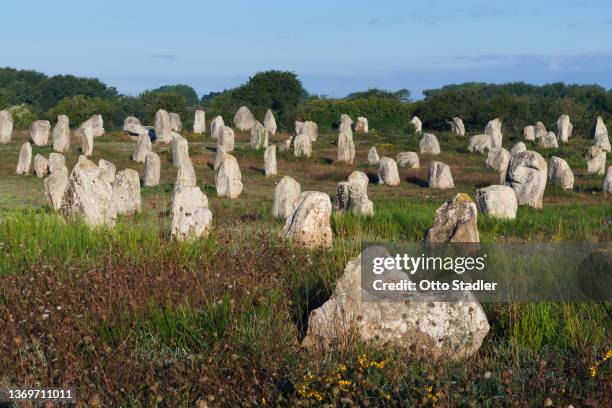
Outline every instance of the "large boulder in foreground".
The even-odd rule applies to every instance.
[[[378,173],[378,184],[385,184],[389,186],[396,186],[400,184],[400,180],[397,163],[391,158],[387,157],[381,157],[380,161]]]
[[[503,185],[494,185],[479,189],[476,191],[476,200],[477,206],[481,213],[491,217],[503,219],[515,219],[517,211],[518,205],[515,192],[511,187]]]
[[[75,165],[69,178],[67,187],[62,200],[61,212],[65,219],[82,219],[85,223],[91,227],[108,226],[114,226],[117,215],[115,206],[113,201],[112,186],[103,175],[98,166],[89,160],[83,159]]]
[[[281,219],[287,219],[293,212],[297,203],[300,199],[301,193],[301,187],[299,183],[289,176],[284,176],[275,188],[272,212],[274,218]]]
[[[506,184],[514,189],[517,199],[518,205],[526,205],[541,209],[543,205],[542,201],[547,180],[548,167],[545,159],[538,153],[534,151],[526,151],[511,156],[506,178]]]
[[[141,212],[141,206],[140,183],[138,172],[132,169],[125,169],[118,172],[112,185],[112,196],[116,211],[118,215],[132,215]]]
[[[490,328],[485,313],[480,305],[469,292],[465,292],[461,301],[455,302],[429,302],[413,297],[418,295],[407,296],[405,301],[387,301],[383,300],[367,301],[369,295],[362,288],[361,255],[348,263],[343,274],[337,282],[331,298],[321,306],[310,313],[307,333],[302,342],[302,346],[326,350],[348,347],[356,341],[363,341],[382,346],[402,347],[409,355],[419,358],[430,358],[442,360],[456,360],[469,357],[478,350]],[[367,256],[391,257],[385,248],[368,248],[369,251],[378,251]],[[408,275],[400,271],[393,271],[397,280],[411,280]]]
[[[427,230],[426,242],[431,243],[458,242],[459,243],[479,243],[479,235],[477,227],[477,207],[473,200],[466,193],[458,193],[451,200],[445,203],[436,210],[433,226]]]
[[[425,133],[421,139],[419,143],[420,153],[425,154],[437,155],[441,153],[439,141],[436,136],[432,134]]]
[[[567,162],[563,159],[559,157],[553,156],[551,159],[549,168],[548,179],[549,183],[557,186],[563,189],[572,189],[574,184],[574,176],[572,171],[570,167]]]
[[[330,220],[332,209],[331,201],[328,195],[322,192],[308,191],[301,194],[293,212],[287,219],[282,233],[284,237],[292,241],[297,244],[302,245],[308,248],[325,247],[331,247],[332,243],[332,232],[330,224]]]
[[[177,186],[173,192],[171,213],[172,211],[172,217],[171,236],[178,241],[184,241],[194,239],[206,235],[210,228],[212,223],[212,214],[208,207],[208,201],[206,196],[197,186]]]
[[[242,131],[249,131],[255,124],[255,119],[251,111],[245,106],[241,106],[237,111],[234,117],[234,127]]]

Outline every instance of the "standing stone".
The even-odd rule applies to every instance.
[[[340,127],[342,127],[342,125],[345,125],[349,127],[353,124],[353,120],[351,118],[348,114],[342,114],[340,120]]]
[[[302,133],[303,133],[303,127],[305,122],[301,121],[295,121],[295,134],[298,135]]]
[[[265,173],[266,177],[277,175],[277,170],[276,149],[276,145],[269,145],[266,149],[264,153]]]
[[[463,122],[461,118],[457,117],[454,117],[451,122],[448,123],[451,125],[451,130],[454,135],[462,137],[465,136],[465,127]]]
[[[375,146],[372,146],[368,153],[368,163],[371,165],[375,165],[379,164],[380,160],[380,159]]]
[[[83,155],[88,156],[92,155],[93,151],[93,147],[94,139],[91,127],[85,127],[82,133],[81,140],[81,150]]]
[[[475,135],[470,138],[468,142],[468,151],[481,153],[483,154],[489,151],[493,148],[493,144],[492,137],[486,134],[482,134],[478,135]]]
[[[505,149],[500,147],[498,148],[494,148],[489,151],[488,156],[486,162],[486,167],[494,169],[500,173],[500,183],[504,183],[506,176],[507,169],[510,159],[510,153]]]
[[[56,153],[50,153],[49,158],[49,169],[50,175],[43,180],[45,192],[54,210],[58,210],[61,208],[62,200],[65,191],[68,184],[69,171],[65,163],[65,159],[63,155]]]
[[[537,121],[534,127],[535,137],[535,139],[539,139],[541,136],[547,132],[547,130],[544,124],[540,121]]]
[[[124,119],[123,131],[127,132],[130,136],[138,136],[144,134],[148,134],[147,129],[143,126],[142,126],[140,121],[137,117],[129,116]]]
[[[139,135],[136,143],[134,151],[131,157],[133,161],[140,163],[144,162],[147,154],[152,151],[152,146],[150,138],[147,132]]]
[[[169,115],[170,126],[170,130],[174,132],[181,132],[182,128],[182,122],[179,114],[172,112],[171,112],[167,115]]]
[[[0,110],[0,144],[6,144],[10,142],[12,137],[13,125],[13,121],[12,116],[10,112],[6,110]]]
[[[502,131],[502,124],[500,118],[495,118],[487,123],[485,127],[484,133],[491,136],[492,147],[501,147],[503,138]]]
[[[400,180],[397,163],[391,158],[387,157],[381,157],[378,173],[378,184],[385,184],[389,186],[396,186],[400,184]]]
[[[533,125],[527,125],[529,126],[525,126],[523,132],[524,139],[528,141],[535,141],[536,137],[535,136],[535,129]]]
[[[221,164],[224,158],[226,153],[224,149],[222,147],[218,146],[217,145],[215,159],[213,167],[214,171],[216,172]]]
[[[226,153],[232,152],[234,149],[234,133],[233,129],[227,126],[223,126],[218,133],[217,146],[223,148]]]
[[[63,168],[67,168],[66,165],[65,157],[61,154],[57,153],[51,153],[49,154],[48,165],[49,173],[53,174],[53,173],[57,172]]]
[[[368,133],[369,131],[368,119],[364,117],[358,117],[357,119],[357,123],[355,127],[355,132],[360,133]]]
[[[277,130],[277,126],[276,121],[272,112],[269,108],[266,112],[264,119],[264,123],[263,125],[267,134],[274,136],[275,135]]]
[[[431,243],[443,243],[447,242],[470,243],[479,243],[479,235],[477,227],[477,207],[473,200],[466,193],[458,193],[449,201],[445,203],[436,210],[433,226],[427,230],[426,242]]]
[[[568,115],[562,115],[558,118],[557,125],[557,131],[560,142],[566,143],[572,135],[573,130],[573,126]]]
[[[192,187],[196,186],[197,182],[195,171],[192,163],[190,157],[186,157],[180,164],[178,168],[175,184],[175,189],[179,186],[183,186]]]
[[[93,138],[103,136],[105,132],[103,125],[103,117],[98,114],[92,116],[87,120],[80,125],[74,132],[75,136],[80,138],[85,135],[85,129],[89,127]]]
[[[612,165],[607,168],[606,174],[604,179],[603,188],[604,194],[612,194]]]
[[[525,143],[521,142],[517,142],[511,149],[510,154],[513,155],[527,150]]]
[[[206,130],[205,111],[201,110],[196,110],[194,115],[193,132],[193,133],[198,134],[204,134]]]
[[[184,160],[189,159],[188,140],[181,136],[175,136],[172,143],[172,147],[173,165],[178,168]]]
[[[115,206],[113,201],[112,186],[103,175],[99,168],[89,160],[85,159],[76,164],[69,178],[67,187],[62,200],[61,211],[65,219],[83,219],[90,227],[107,226],[114,226],[117,215]]]
[[[49,135],[51,127],[50,122],[46,120],[38,120],[31,123],[30,128],[30,137],[33,143],[37,146],[44,146],[48,145]]]
[[[503,185],[494,185],[479,189],[476,191],[476,201],[479,211],[483,214],[491,217],[503,219],[515,219],[517,211],[518,205],[515,192],[511,187]]]
[[[312,145],[311,138],[307,135],[302,133],[296,136],[294,142],[294,157],[311,157],[312,153]]]
[[[284,176],[275,188],[273,205],[272,208],[272,214],[274,218],[281,219],[287,219],[293,212],[300,198],[301,190],[299,183],[289,176]]]
[[[146,154],[144,163],[144,168],[143,185],[146,187],[150,187],[159,185],[160,175],[160,169],[161,165],[159,156],[151,151]]]
[[[25,175],[29,174],[31,166],[32,158],[32,150],[31,145],[28,141],[21,146],[16,172],[16,173]]]
[[[169,113],[166,110],[160,109],[155,113],[154,124],[154,128],[158,143],[170,143],[172,140],[172,126]]]
[[[184,241],[191,240],[206,235],[212,224],[212,214],[208,207],[208,201],[206,196],[197,186],[179,186],[174,189],[172,199],[172,217],[171,236],[178,241]]]
[[[330,220],[332,209],[331,201],[328,195],[322,192],[308,191],[301,194],[293,212],[287,219],[283,231],[283,236],[297,244],[303,245],[308,248],[325,247],[331,247],[332,243],[332,232],[330,224]]]
[[[450,189],[454,188],[454,184],[451,172],[449,166],[443,163],[436,161],[431,161],[429,167],[429,187],[439,189]]]
[[[548,182],[558,186],[563,189],[572,189],[574,184],[574,176],[571,169],[565,160],[559,157],[554,156],[551,158],[548,176]]]
[[[517,199],[518,205],[527,205],[536,208],[543,208],[542,200],[547,180],[547,172],[548,168],[546,160],[538,153],[534,151],[526,151],[511,156],[506,178],[506,184],[514,189]]]
[[[54,152],[64,153],[69,151],[70,145],[70,135],[69,120],[68,116],[64,115],[58,115],[57,122],[54,127],[52,135],[52,144]]]
[[[34,158],[34,171],[37,177],[39,178],[43,178],[47,176],[48,172],[48,165],[49,165],[48,161],[44,156],[40,154],[36,154]]]
[[[264,126],[258,121],[256,121],[254,126],[250,129],[250,142],[251,148],[258,150],[262,148],[265,149],[268,145],[268,133]]]
[[[588,173],[592,174],[603,175],[605,171],[606,161],[606,152],[597,146],[591,146],[587,151],[585,157],[587,161],[587,169]]]
[[[236,158],[229,154],[226,154],[216,174],[215,181],[216,189],[218,197],[226,197],[232,199],[238,198],[243,190],[243,184],[241,180],[241,172]]]
[[[369,183],[369,179],[368,177],[364,172],[360,171],[353,171],[349,176],[347,180],[350,183],[360,185],[367,193],[367,188]]]
[[[416,116],[415,116],[411,119],[410,123],[414,126],[415,132],[415,133],[419,134],[422,133],[422,123],[420,119]]]
[[[542,133],[539,139],[539,146],[542,148],[558,148],[558,143],[556,135],[552,132],[545,132],[547,133]]]
[[[421,139],[419,145],[421,154],[427,154],[436,155],[440,154],[440,145],[436,136],[432,134],[425,133]]]
[[[312,142],[316,141],[318,137],[318,126],[315,122],[309,121],[307,121],[302,124],[301,128],[301,132],[295,134],[299,134],[302,133],[310,137],[311,141]],[[297,130],[297,125],[296,128]]]
[[[99,159],[98,166],[102,176],[110,185],[115,181],[116,175],[116,169],[115,165],[111,162],[103,159]],[[88,160],[86,156],[82,156],[79,158],[79,162]]]
[[[346,211],[357,214],[367,215],[371,215],[374,213],[372,200],[371,202],[367,196],[367,192],[361,184],[355,184],[348,182],[340,182],[337,186],[334,207],[337,211]]]
[[[353,140],[353,133],[351,127],[349,123],[350,117],[344,121],[340,127],[340,131],[338,141],[338,161],[353,164],[355,156],[355,148]]]
[[[396,159],[398,166],[402,168],[407,167],[413,169],[420,168],[420,164],[418,154],[415,152],[401,152],[397,154]]]
[[[116,211],[118,215],[127,215],[129,216],[141,212],[141,206],[140,183],[138,172],[132,169],[125,169],[118,172],[114,181],[112,184],[112,198]]]
[[[212,122],[211,123],[211,137],[214,139],[218,139],[220,134],[221,133],[224,126],[225,126],[223,118],[220,116],[216,116]]]
[[[599,117],[598,115],[595,125],[593,129],[594,145],[599,147],[603,150],[609,152],[611,151],[611,146],[609,141],[608,132],[606,125],[600,115]]]
[[[245,106],[241,106],[237,111],[234,117],[234,127],[242,131],[249,131],[255,124],[255,119],[251,111]]]
[[[290,137],[284,140],[276,142],[279,153],[280,152],[282,152],[290,150],[291,147],[292,137]]]

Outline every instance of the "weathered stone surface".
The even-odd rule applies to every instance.
[[[193,132],[193,133],[198,134],[204,134],[206,130],[206,128],[205,111],[201,110],[196,110],[194,115]]]
[[[215,181],[216,189],[218,197],[226,197],[232,199],[238,198],[243,190],[243,184],[241,180],[241,172],[236,158],[229,154],[226,154],[223,159],[216,174]]]
[[[328,195],[322,192],[308,191],[301,194],[293,212],[287,219],[283,231],[283,236],[297,244],[310,248],[323,247],[331,247],[332,241],[332,232],[330,224],[330,220],[332,209],[331,201]]]
[[[532,142],[536,139],[535,134],[535,129],[532,124],[528,126],[525,126],[523,129],[523,138],[526,140],[532,141]]]
[[[367,133],[369,132],[369,128],[368,119],[364,117],[359,117],[358,116],[357,121],[355,128],[355,132],[360,133]]]
[[[30,138],[33,143],[37,146],[44,146],[48,145],[50,131],[51,127],[50,122],[46,120],[37,120],[32,122],[30,126]]]
[[[170,127],[171,131],[177,132],[181,132],[182,128],[182,122],[179,114],[177,113],[171,112],[169,113]]]
[[[572,189],[574,184],[574,177],[573,173],[571,169],[565,160],[559,157],[553,156],[551,159],[549,168],[548,177],[548,182],[554,185],[556,185],[563,189]]]
[[[218,133],[217,146],[223,148],[226,153],[232,152],[234,150],[234,146],[235,142],[234,133],[233,129],[227,126],[223,126]]]
[[[245,105],[239,108],[234,117],[234,127],[242,131],[248,131],[254,126],[255,122],[255,118],[251,112]]]
[[[6,110],[0,110],[0,144],[6,144],[10,142],[12,137],[13,125],[13,121],[12,116],[10,112]]]
[[[378,184],[384,184],[390,186],[396,186],[400,184],[400,180],[397,163],[391,158],[387,157],[381,157],[380,161],[378,173]]]
[[[264,117],[264,121],[263,125],[265,130],[266,130],[267,134],[274,136],[276,134],[277,128],[277,124],[274,116],[272,111],[268,108]]]
[[[36,154],[34,158],[34,171],[35,173],[38,178],[42,178],[46,177],[49,171],[48,166],[49,165],[48,161],[44,156],[40,154]]]
[[[603,184],[603,188],[604,194],[612,194],[612,166],[608,166],[605,176]]]
[[[527,150],[525,143],[521,142],[517,142],[511,149],[510,154],[513,155]]]
[[[216,151],[215,159],[213,167],[214,171],[216,172],[221,164],[224,158],[226,153],[224,149],[221,147],[217,146]]]
[[[599,147],[603,150],[607,152],[611,152],[611,147],[608,135],[607,127],[602,118],[598,116],[595,124],[593,130],[594,145]]]
[[[511,187],[504,185],[493,185],[484,188],[478,189],[476,193],[476,200],[477,206],[480,212],[485,215],[497,218],[506,219],[515,219],[517,211],[518,205],[515,192]]]
[[[379,164],[380,160],[380,158],[378,154],[375,146],[372,146],[369,151],[368,154],[368,164],[372,165],[376,165]]]
[[[301,133],[303,134],[299,134],[295,137],[294,144],[294,157],[311,157],[312,153],[312,144],[311,139],[308,135]]]
[[[439,141],[436,136],[432,134],[425,133],[421,139],[419,145],[421,154],[426,154],[437,155],[441,153]]]
[[[144,162],[147,154],[152,151],[152,144],[149,135],[146,133],[144,133],[139,135],[136,143],[134,151],[131,157],[133,161],[140,163]]]
[[[543,134],[547,133],[547,130],[544,124],[540,121],[537,121],[534,127],[535,137],[535,139],[539,139]]]
[[[399,167],[402,168],[406,167],[411,168],[420,168],[420,164],[418,154],[415,152],[401,152],[397,154],[396,161]]]
[[[64,168],[66,168],[67,170],[65,158],[62,154],[56,153],[51,153],[49,154],[48,165],[49,173],[53,174],[54,173],[59,171]]]
[[[457,117],[454,117],[451,122],[448,123],[451,125],[451,130],[454,135],[462,137],[465,136],[465,127],[463,122],[461,118]]]
[[[539,139],[539,146],[542,148],[558,148],[558,143],[556,135],[552,132],[545,132],[547,133],[542,133]]]
[[[175,183],[175,188],[181,186],[192,187],[196,186],[197,181],[195,171],[192,163],[190,158],[185,158],[179,165]]]
[[[276,149],[276,145],[270,145],[265,149],[264,155],[265,173],[266,177],[277,175],[277,170]]]
[[[206,195],[201,191],[199,187],[191,186],[179,186],[174,189],[172,199],[172,217],[171,236],[178,241],[184,241],[194,239],[206,235],[212,224],[212,214],[208,207],[208,201]]]
[[[545,159],[538,153],[534,151],[526,151],[511,156],[506,178],[506,184],[514,189],[517,199],[518,205],[528,205],[537,208],[543,208],[542,200],[547,180],[547,173],[548,167]]]
[[[112,186],[103,175],[98,166],[89,160],[85,159],[75,165],[69,178],[67,187],[64,193],[60,209],[65,219],[81,219],[91,227],[106,226],[114,226],[117,215],[115,206],[113,202]]]
[[[147,129],[142,125],[139,119],[133,116],[129,116],[124,119],[123,130],[132,136],[136,136],[148,133]]]
[[[557,129],[558,137],[561,142],[567,142],[572,135],[573,130],[573,126],[568,115],[562,115],[558,118],[557,125]]]
[[[99,137],[104,135],[105,131],[103,125],[103,119],[102,115],[97,114],[92,116],[80,125],[74,132],[75,136],[80,138],[84,136],[86,128],[90,128],[92,137]]]
[[[338,154],[338,161],[347,163],[351,164],[354,162],[355,154],[355,146],[353,140],[353,133],[350,125],[348,121],[349,119],[344,121],[341,125],[338,140],[338,146],[337,150]]]
[[[52,141],[53,151],[61,153],[68,152],[70,147],[70,135],[69,120],[68,116],[64,115],[58,115],[57,122],[53,128],[52,137]]]
[[[216,116],[211,123],[211,137],[214,139],[218,139],[220,133],[225,125],[224,122],[223,118],[220,116]]]
[[[88,156],[92,155],[93,151],[93,145],[94,141],[93,132],[91,128],[92,127],[85,127],[82,133],[81,140],[81,151],[83,155]]]
[[[103,159],[99,159],[98,166],[100,171],[103,177],[109,184],[113,183],[116,177],[116,169],[115,165],[111,162]],[[79,162],[86,161],[88,160],[86,156],[82,156],[79,158]]]
[[[268,145],[268,133],[263,125],[257,120],[254,125],[250,131],[250,142],[251,148],[258,150],[261,149],[265,149]]]
[[[489,151],[493,148],[493,142],[491,136],[486,134],[478,134],[480,135],[475,135],[470,138],[468,142],[468,151],[481,153],[483,154]]]
[[[502,123],[499,118],[495,118],[487,123],[485,127],[484,133],[491,136],[491,141],[492,147],[501,147],[503,138],[502,131]]]
[[[593,174],[603,175],[605,171],[606,161],[606,152],[597,146],[591,146],[587,151],[585,158],[587,161],[587,169],[588,173]]]
[[[353,171],[349,176],[347,180],[349,183],[361,185],[360,186],[367,192],[367,188],[369,183],[369,179],[366,173],[365,173],[361,171]]]
[[[301,133],[305,134],[305,135],[309,136],[312,142],[316,141],[318,137],[318,126],[315,122],[309,121],[307,121],[302,123],[301,129]],[[298,134],[300,133],[295,133]]]
[[[288,176],[284,176],[275,188],[272,212],[274,218],[281,219],[287,219],[293,212],[297,203],[300,199],[301,193],[301,188],[298,182]]]
[[[154,124],[154,128],[158,143],[168,143],[172,142],[173,135],[172,126],[169,113],[166,110],[160,109],[155,113]]]
[[[175,167],[179,167],[181,163],[185,160],[189,158],[189,154],[188,143],[187,139],[181,136],[175,136],[172,143],[172,148],[173,164]]]
[[[431,161],[428,170],[429,187],[439,189],[447,189],[454,188],[454,184],[451,172],[449,166],[443,163],[436,161]]]
[[[50,175],[43,180],[45,192],[52,206],[56,210],[61,209],[62,199],[68,183],[69,172],[65,163],[65,159],[63,155],[56,153],[50,153],[49,158],[49,169]]]
[[[151,151],[146,154],[144,163],[144,168],[143,185],[146,187],[150,187],[159,185],[160,175],[160,171],[161,165],[159,156],[155,153]]]
[[[340,124],[342,128],[342,125],[346,125],[350,127],[353,123],[353,121],[349,115],[347,114],[342,114],[340,120]]]
[[[433,243],[455,242],[470,243],[479,243],[479,235],[477,227],[477,208],[470,196],[464,193],[457,193],[450,201],[446,202],[436,210],[433,226],[427,230],[426,242]]]
[[[295,121],[295,134],[298,135],[302,133],[303,127],[305,122],[301,121]]]
[[[415,133],[419,134],[422,133],[422,123],[420,119],[416,116],[415,116],[411,119],[410,123],[413,124],[413,125],[415,129]]]
[[[365,215],[371,215],[374,213],[373,204],[367,197],[367,190],[360,184],[355,184],[348,182],[340,182],[337,186],[334,207],[337,211],[345,211]]]
[[[132,169],[125,169],[118,172],[114,181],[112,184],[112,198],[116,211],[118,215],[131,215],[141,212],[141,206],[140,183],[138,172]]]
[[[460,302],[428,302],[417,299],[415,295],[407,296],[406,301],[368,301],[369,294],[362,289],[361,256],[370,259],[374,257],[390,257],[389,251],[381,247],[368,248],[369,255],[364,254],[349,261],[342,277],[337,281],[335,289],[330,299],[321,306],[310,313],[307,333],[302,343],[303,346],[327,350],[337,347],[343,348],[349,346],[357,340],[373,343],[380,346],[402,347],[408,354],[416,357],[443,360],[456,360],[466,358],[477,352],[489,329],[486,316],[480,305],[468,291]],[[392,278],[385,278],[386,282],[410,280],[409,276],[401,271],[392,271]]]
[[[30,142],[26,142],[21,147],[17,165],[16,169],[16,173],[26,175],[30,173],[31,164],[32,160],[32,150]]]
[[[500,183],[504,183],[506,177],[506,173],[507,169],[510,159],[510,153],[505,149],[501,147],[490,149],[486,162],[486,167],[494,169],[500,173]]]

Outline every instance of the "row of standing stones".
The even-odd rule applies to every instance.
[[[402,347],[414,354],[441,358],[460,359],[476,353],[490,328],[481,306],[470,292],[465,292],[460,302],[369,302],[365,305],[361,288],[361,254],[349,262],[330,299],[310,314],[307,333],[303,341],[303,346],[327,349],[348,344],[355,338]],[[138,173],[131,169],[117,171],[111,162],[101,159],[97,165],[89,160],[93,147],[93,138],[104,134],[101,116],[96,115],[80,126],[74,133],[82,138],[82,154],[70,175],[63,154],[51,153],[48,159],[39,154],[33,161],[37,177],[44,177],[44,187],[52,206],[66,218],[82,218],[89,226],[114,225],[117,215],[133,215],[141,210],[140,187],[158,185],[160,173],[160,159],[154,150],[147,130],[135,117],[126,118],[124,130],[137,139],[131,160],[145,163],[144,177],[140,180]],[[500,172],[500,184],[478,189],[475,202],[466,194],[460,193],[437,209],[432,227],[426,233],[426,242],[479,242],[477,223],[478,211],[488,216],[515,219],[518,204],[540,208],[547,181],[568,189],[573,187],[573,174],[564,159],[552,157],[550,168],[542,156],[519,142],[509,152],[501,147],[501,122],[496,119],[487,124],[484,134],[471,137],[468,146],[469,150],[488,154],[486,165]],[[300,184],[289,176],[283,177],[275,187],[272,216],[285,221],[281,236],[307,248],[328,247],[332,246],[332,231],[330,221],[332,210],[370,215],[375,211],[367,195],[368,177],[363,171],[353,171],[346,181],[338,184],[333,207],[328,193],[313,191],[302,192]],[[188,141],[180,135],[180,117],[161,110],[155,115],[155,130],[160,143],[172,143],[173,164],[178,170],[171,201],[172,235],[176,240],[188,240],[206,235],[213,223],[207,197],[196,184],[196,175],[189,156]],[[295,138],[269,145],[267,137],[277,131],[272,111],[267,111],[263,124],[257,121],[246,107],[241,107],[234,118],[235,128],[251,132],[250,146],[255,149],[264,149],[265,176],[277,175],[276,151],[293,147],[295,156],[309,156],[319,133],[315,122],[296,122]],[[219,197],[238,198],[243,189],[238,161],[230,153],[234,148],[234,131],[218,116],[211,122],[210,133],[217,142],[217,153],[214,164],[216,190]],[[380,185],[397,186],[400,182],[398,167],[419,168],[419,155],[415,152],[401,152],[396,158],[380,157],[373,146],[368,153],[368,164],[379,166],[378,175]],[[609,144],[605,125],[598,117],[593,146],[588,150],[589,171],[601,174]],[[342,115],[338,143],[338,160],[353,164],[355,157],[352,122],[348,115]],[[429,187],[439,189],[454,188],[449,165],[431,160],[429,167]],[[62,152],[68,151],[70,139],[68,117],[60,118],[53,132],[53,148]],[[440,145],[435,135],[424,132],[419,145],[421,154],[440,155]],[[29,174],[32,148],[27,142],[21,150],[17,173]],[[49,132],[50,126],[37,124],[32,127],[32,139],[36,145],[46,144],[44,132]],[[205,132],[204,112],[197,111],[193,131]],[[571,135],[571,124],[565,114],[560,120],[565,130],[559,132],[564,141]],[[457,136],[464,136],[465,130],[461,119],[453,117],[452,130]],[[612,194],[612,168],[608,168],[604,183],[604,191]],[[533,140],[550,138],[550,133],[537,124]],[[359,118],[355,131],[368,133],[367,119]],[[416,116],[412,121],[418,133],[422,133],[422,123]],[[376,247],[369,249],[380,255],[388,254],[384,248]],[[524,137],[530,141],[531,129],[527,126]]]

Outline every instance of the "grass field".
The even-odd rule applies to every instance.
[[[380,156],[418,149],[417,135],[381,135],[374,131],[367,135],[356,134],[356,165],[335,164],[337,134],[322,134],[314,145],[312,159],[296,159],[289,153],[278,153],[279,177],[264,178],[263,151],[249,150],[247,134],[237,134],[237,156],[245,189],[239,200],[217,198],[214,187],[214,140],[186,133],[200,188],[208,195],[214,226],[208,238],[180,244],[170,240],[168,211],[175,175],[170,146],[154,146],[162,161],[161,186],[142,189],[143,212],[131,218],[119,218],[116,228],[92,230],[81,224],[65,224],[48,206],[41,179],[15,175],[18,152],[27,135],[18,131],[13,142],[0,148],[0,388],[19,385],[74,386],[84,406],[233,406],[237,405],[454,406],[542,406],[548,397],[557,406],[608,406],[612,401],[611,352],[612,348],[612,307],[608,304],[584,303],[483,304],[491,327],[480,351],[465,362],[434,362],[406,356],[401,350],[358,344],[326,354],[300,348],[309,312],[327,300],[348,260],[358,255],[362,241],[421,241],[437,207],[458,191],[474,195],[475,189],[499,182],[499,175],[485,167],[486,156],[467,152],[467,139],[439,133],[442,153],[434,159],[450,165],[456,188],[438,192],[427,188],[427,164],[434,158],[420,155],[421,169],[400,169],[401,186],[391,187],[375,184],[377,168],[366,164],[368,148],[376,144]],[[578,135],[560,149],[540,152],[548,159],[554,154],[566,159],[577,177],[573,192],[547,187],[543,209],[520,208],[515,221],[500,221],[479,216],[478,225],[482,242],[609,242],[612,235],[612,199],[602,196],[603,177],[588,175],[583,155],[591,141]],[[282,223],[271,217],[274,186],[286,174],[298,180],[303,191],[314,190],[329,193],[355,169],[365,170],[371,180],[367,194],[374,203],[374,217],[333,214],[334,245],[330,250],[305,251],[279,239]],[[119,169],[132,168],[143,174],[143,165],[129,161],[134,142],[116,131],[95,140],[93,160],[108,159]],[[73,138],[73,148],[66,156],[69,169],[77,162],[79,142]],[[507,135],[503,146],[509,149],[519,138]],[[49,154],[51,147],[33,147],[33,153]]]

